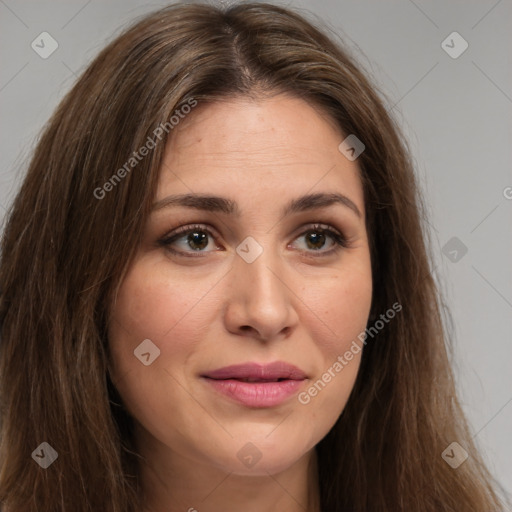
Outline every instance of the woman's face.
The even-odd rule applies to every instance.
[[[236,474],[266,475],[280,472],[306,456],[333,426],[345,406],[355,380],[361,358],[357,337],[366,327],[372,295],[371,267],[362,186],[356,161],[350,161],[337,149],[344,137],[325,117],[303,100],[283,95],[264,100],[234,99],[198,107],[171,132],[152,212],[135,260],[121,285],[114,305],[109,337],[114,364],[113,379],[128,409],[136,420],[140,441],[179,460],[209,465]]]

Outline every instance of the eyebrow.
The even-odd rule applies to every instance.
[[[157,202],[153,206],[152,211],[178,206],[213,212],[217,212],[240,217],[241,213],[239,206],[235,201],[222,197],[203,194],[185,194],[181,195],[170,195]],[[362,217],[360,210],[352,200],[343,194],[335,193],[317,193],[313,194],[308,194],[292,200],[282,209],[282,217],[292,214],[330,206],[336,204],[340,204],[348,208],[360,218]]]

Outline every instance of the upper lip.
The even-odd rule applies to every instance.
[[[201,376],[217,380],[234,379],[249,379],[257,381],[274,381],[279,379],[298,380],[303,380],[307,378],[306,374],[296,366],[280,361],[267,364],[260,364],[251,362],[220,368],[206,373]]]

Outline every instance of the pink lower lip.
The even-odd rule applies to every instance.
[[[249,407],[261,408],[277,406],[296,393],[304,381],[302,380],[285,380],[277,382],[258,382],[250,383],[232,379],[220,380],[205,378],[206,381],[221,393]]]

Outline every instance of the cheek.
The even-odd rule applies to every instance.
[[[306,322],[310,327],[310,334],[320,354],[321,363],[316,367],[320,369],[303,393],[298,396],[299,403],[306,408],[312,419],[328,428],[334,424],[344,408],[354,385],[360,365],[363,348],[362,335],[366,328],[372,300],[372,287],[371,268],[369,256],[365,253],[347,263],[311,291],[304,292],[310,311]]]
[[[207,279],[197,283],[180,274],[167,275],[161,269],[141,263],[133,267],[132,271],[125,278],[113,307],[113,320],[110,333],[110,344],[113,350],[125,353],[131,351],[144,339],[150,339],[164,351],[178,351],[183,347],[193,345],[198,333],[203,328],[199,319],[204,318],[205,309],[201,307],[201,300],[211,285]],[[196,314],[196,310],[201,310],[201,315]],[[126,346],[129,342],[135,346]]]
[[[304,289],[303,294],[306,303],[310,311],[308,324],[312,330],[311,335],[322,349],[323,353],[333,361],[340,354],[344,353],[361,332],[365,330],[371,306],[372,296],[372,282],[370,261],[368,255],[362,254],[360,259],[356,259],[320,281],[317,286],[308,285],[308,289]]]
[[[112,309],[112,320],[109,327],[109,344],[112,362],[112,380],[124,398],[126,406],[132,410],[142,405],[158,407],[158,399],[175,397],[176,389],[175,381],[168,372],[171,371],[174,378],[181,382],[187,363],[211,322],[208,316],[212,313],[206,307],[206,301],[201,300],[208,290],[209,283],[208,279],[194,285],[183,276],[176,275],[170,276],[151,265],[141,263],[133,267],[121,285],[116,301]]]
[[[122,284],[112,309],[112,318],[109,329],[109,344],[113,366],[111,372],[113,381],[120,394],[127,409],[148,431],[158,433],[162,439],[170,435],[164,426],[176,423],[178,415],[184,431],[194,428],[194,414],[190,413],[190,395],[185,392],[183,385],[189,363],[205,333],[211,326],[212,304],[204,297],[214,284],[208,277],[194,283],[184,275],[176,273],[170,274],[152,264],[141,261],[134,265]],[[135,355],[134,351],[140,355],[148,353],[150,362],[147,366]],[[138,349],[142,342],[146,343],[144,351]],[[144,340],[150,340],[155,349]]]

